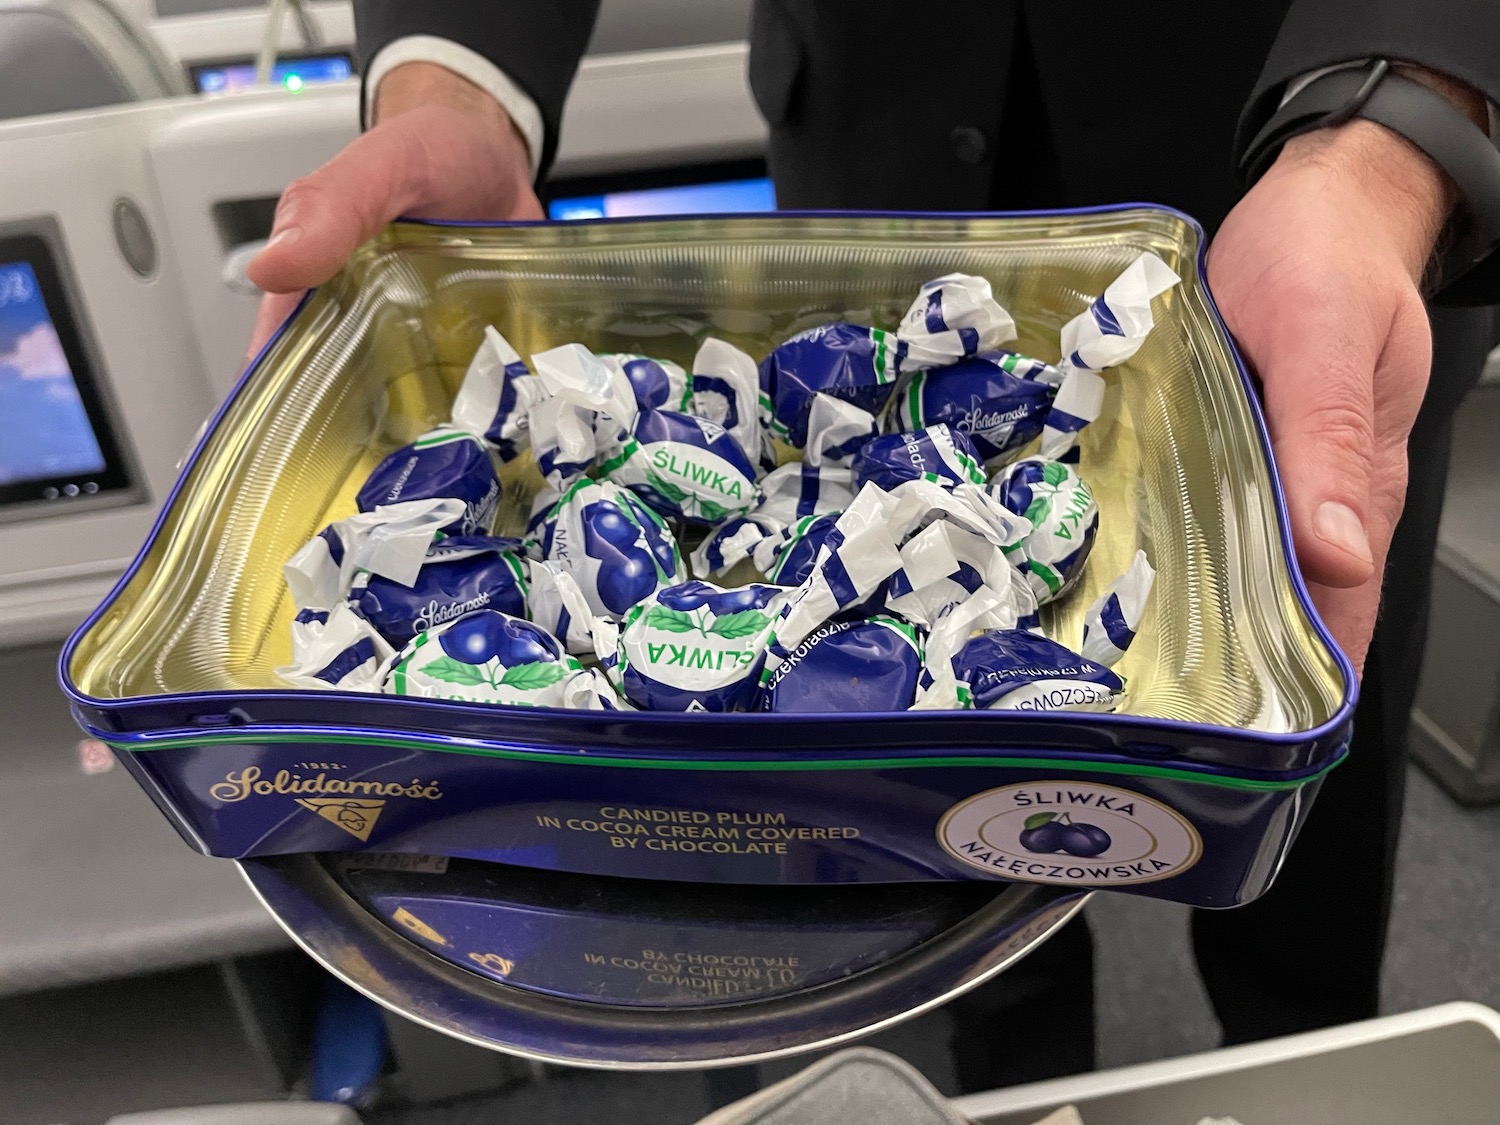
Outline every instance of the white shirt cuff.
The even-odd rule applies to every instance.
[[[1288,82],[1278,107],[1283,106],[1312,82],[1328,74],[1341,70],[1362,67],[1369,63],[1370,59],[1361,59],[1317,69],[1304,74]],[[1492,101],[1486,100],[1489,122],[1489,135],[1492,142],[1500,148],[1500,108]]]
[[[539,170],[545,134],[541,113],[533,99],[505,73],[482,55],[454,41],[431,35],[415,35],[397,39],[383,47],[370,62],[365,77],[365,120],[371,120],[374,101],[381,80],[395,67],[412,62],[427,62],[444,67],[489,93],[508,114],[528,146],[533,181]]]

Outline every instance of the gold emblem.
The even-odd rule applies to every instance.
[[[485,953],[471,952],[466,956],[472,961],[481,967],[489,970],[501,976],[508,976],[515,969],[515,963],[512,959],[506,958],[494,953]]]
[[[405,907],[399,907],[392,915],[392,920],[420,937],[441,945],[448,945],[447,939],[430,926],[412,914]]]
[[[382,800],[339,798],[297,798],[297,804],[325,819],[362,841],[367,841],[379,815],[386,802]]]

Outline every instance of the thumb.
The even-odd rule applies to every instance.
[[[1284,490],[1298,561],[1307,580],[1333,587],[1356,587],[1370,580],[1376,572],[1369,532],[1371,475],[1375,440],[1373,380],[1380,346],[1365,333],[1349,330],[1350,318],[1292,315],[1279,324],[1261,354],[1263,396],[1277,465]]]
[[[421,164],[410,129],[403,128],[400,119],[364,133],[318,170],[290,184],[280,198],[269,243],[248,265],[248,277],[268,293],[289,293],[317,286],[332,276],[358,247],[413,204],[415,196],[414,174]]]

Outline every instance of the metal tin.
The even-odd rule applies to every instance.
[[[1077,890],[1012,884],[824,888],[827,902],[795,926],[786,915],[780,887],[731,907],[731,895],[696,886],[686,893],[632,879],[640,897],[633,910],[568,890],[594,881],[548,874],[535,877],[532,895],[514,870],[497,874],[489,884],[458,886],[436,875],[423,892],[423,877],[361,884],[329,859],[301,854],[242,861],[249,885],[296,942],[348,984],[408,1018],[471,1043],[545,1061],[617,1069],[675,1069],[755,1062],[844,1043],[937,1006],[1003,972],[1076,914],[1087,896]],[[762,988],[680,1002],[695,986],[652,981],[652,977],[755,984],[756,977],[687,974],[690,967],[761,969]],[[460,911],[484,911],[488,918],[478,929],[463,925]]]
[[[1251,387],[1202,281],[1202,231],[1175,211],[1132,208],[1002,216],[798,215],[484,227],[399,224],[360,251],[342,274],[312,296],[249,371],[203,437],[137,562],[63,651],[62,678],[84,727],[110,744],[187,839],[204,852],[237,857],[365,848],[446,854],[563,871],[705,882],[820,883],[1003,878],[1116,889],[1215,907],[1247,902],[1267,888],[1323,775],[1344,753],[1355,679],[1313,614],[1292,559],[1284,509]],[[382,455],[441,421],[485,323],[493,323],[525,353],[570,341],[688,361],[702,335],[715,334],[758,355],[795,330],[832,319],[892,324],[923,280],[955,269],[984,274],[1020,324],[1019,349],[1055,360],[1058,329],[1143,249],[1160,254],[1184,281],[1157,303],[1157,328],[1135,360],[1110,374],[1103,417],[1085,431],[1081,463],[1102,511],[1099,537],[1080,591],[1043,611],[1049,633],[1077,639],[1083,608],[1142,546],[1159,571],[1154,604],[1120,669],[1130,684],[1125,714],[924,713],[817,716],[557,712],[285,689],[271,670],[286,659],[291,606],[278,565],[324,524],[353,510],[352,495]],[[1108,831],[1112,846],[1091,860],[1029,854],[1018,841],[1026,817],[1053,804]],[[537,478],[529,463],[508,472],[501,531],[518,528]]]

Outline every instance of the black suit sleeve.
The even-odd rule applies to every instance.
[[[600,0],[445,0],[441,3],[416,3],[409,0],[354,0],[358,56],[362,73],[381,48],[405,36],[430,35],[452,40],[486,57],[526,92],[537,105],[546,128],[538,178],[544,177],[555,154],[563,105],[594,26]]]
[[[1277,109],[1288,82],[1311,71],[1369,57],[1381,57],[1419,64],[1464,82],[1496,104],[1500,104],[1500,0],[1294,0],[1239,123],[1235,146],[1236,160]],[[1465,282],[1465,289],[1477,290],[1486,297],[1500,302],[1500,254],[1495,254]]]

